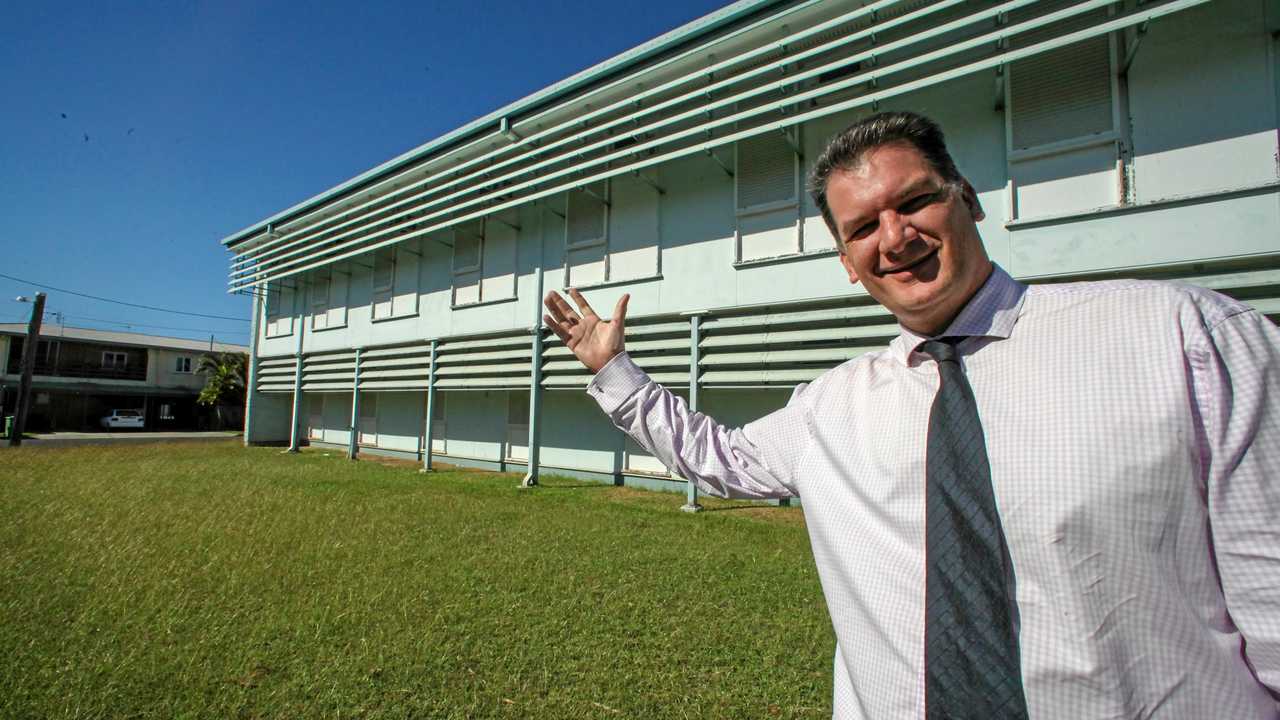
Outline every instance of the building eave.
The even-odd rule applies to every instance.
[[[334,187],[253,224],[222,239],[221,244],[229,248],[260,233],[378,180],[406,166],[483,134],[486,129],[495,134],[502,119],[517,117],[533,112],[596,83],[641,64],[664,52],[709,33],[765,7],[782,4],[784,0],[741,0],[695,20],[481,117],[459,128],[404,153]]]

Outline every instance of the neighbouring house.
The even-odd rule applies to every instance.
[[[742,423],[783,405],[795,386],[854,356],[882,347],[898,332],[892,317],[845,277],[818,211],[803,190],[804,174],[831,134],[876,110],[908,109],[940,120],[959,166],[975,186],[987,216],[979,225],[992,258],[1029,283],[1115,277],[1176,278],[1232,294],[1275,318],[1280,314],[1280,185],[1277,170],[1277,117],[1280,95],[1280,15],[1272,0],[1042,1],[885,0],[861,3],[742,0],[528,96],[223,239],[231,257],[230,290],[256,295],[246,441],[324,444],[477,467],[559,472],[683,491],[686,485],[608,424],[582,390],[590,377],[539,323],[546,290],[579,287],[602,313],[631,292],[628,347],[643,368],[725,423]]]
[[[246,346],[131,333],[45,325],[41,330],[35,356],[31,402],[25,429],[31,432],[101,430],[100,419],[118,409],[138,410],[143,414],[145,430],[190,430],[210,428],[214,425],[215,410],[197,406],[196,399],[206,380],[196,372],[200,356],[209,352],[249,352]],[[0,416],[12,414],[16,406],[27,328],[26,324],[0,324]]]

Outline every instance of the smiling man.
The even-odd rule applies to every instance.
[[[813,166],[810,189],[836,241],[843,269],[898,318],[901,331],[887,349],[862,355],[797,388],[787,407],[736,430],[723,427],[649,379],[624,352],[625,295],[606,322],[573,290],[577,311],[555,292],[548,295],[546,322],[595,376],[588,390],[616,425],[702,490],[729,497],[768,498],[800,496],[836,637],[833,709],[836,718],[1280,718],[1280,369],[1280,331],[1246,305],[1192,286],[1134,280],[1025,287],[989,261],[977,229],[983,213],[973,189],[955,168],[936,123],[909,112],[868,117],[837,135]]]

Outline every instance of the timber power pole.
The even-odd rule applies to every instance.
[[[24,343],[21,370],[21,378],[18,393],[14,421],[8,443],[10,447],[20,446],[25,426],[25,422],[29,407],[34,366],[46,296],[44,292],[36,292],[26,338]]]

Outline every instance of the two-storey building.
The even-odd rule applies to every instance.
[[[247,353],[247,346],[131,333],[46,325],[41,329],[34,362],[31,401],[26,427],[28,431],[75,431],[100,429],[100,419],[115,409],[138,410],[144,414],[146,430],[190,430],[207,424],[212,412],[200,411],[195,402],[206,378],[196,372],[201,354],[229,352]],[[20,380],[27,328],[26,324],[0,324],[0,416],[14,413]]]
[[[582,391],[589,376],[539,323],[544,291],[577,286],[601,310],[631,292],[628,347],[643,368],[725,423],[744,422],[784,404],[794,385],[887,342],[897,333],[893,318],[846,279],[817,210],[802,189],[805,172],[830,135],[876,110],[907,109],[929,114],[944,125],[953,154],[987,211],[979,227],[992,259],[1030,283],[1119,276],[1178,278],[1243,298],[1274,318],[1280,311],[1280,191],[1277,149],[1280,7],[1272,0],[1010,0],[881,0],[874,2],[743,0],[483,117],[223,240],[232,254],[230,290],[257,296],[246,440],[330,443],[480,467],[562,471],[680,489],[682,485],[605,421]]]

